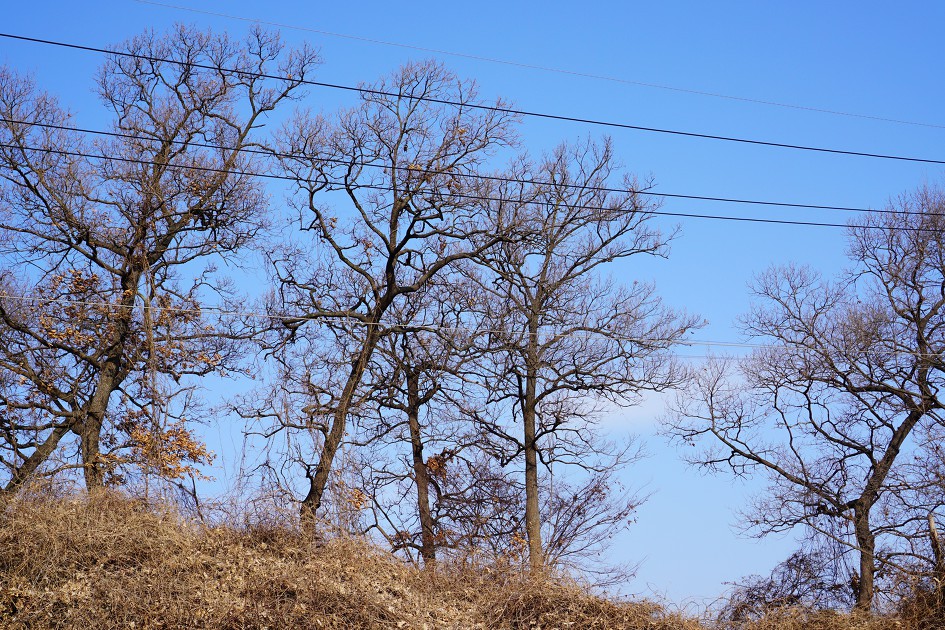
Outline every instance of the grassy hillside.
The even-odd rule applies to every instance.
[[[226,527],[208,528],[185,522],[172,512],[106,493],[88,497],[50,500],[17,500],[6,505],[0,516],[0,628],[495,628],[645,628],[655,630],[698,630],[707,627],[646,602],[617,602],[595,597],[574,584],[551,576],[530,580],[512,568],[439,566],[436,571],[421,571],[358,540],[335,540],[318,546],[287,530],[275,528],[238,530]],[[752,626],[752,630],[781,628],[882,630],[914,627],[899,620],[860,620],[833,614],[809,615],[800,611],[788,611]]]

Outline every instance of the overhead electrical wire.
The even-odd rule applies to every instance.
[[[300,319],[311,322],[326,322],[329,318],[308,315],[265,313],[250,311],[227,310],[214,307],[202,308],[192,308],[152,306],[138,303],[131,305],[83,300],[70,300],[59,298],[34,297],[0,292],[0,300],[4,300],[73,306],[83,306],[121,310],[161,312],[201,316],[210,314],[225,317],[241,317],[253,319],[266,319],[276,321],[296,320]],[[528,331],[509,330],[458,326],[449,326],[415,323],[379,322],[373,323],[345,317],[346,323],[364,327],[379,326],[391,328],[408,328],[416,331],[435,332],[462,332],[483,334],[528,335]],[[672,344],[678,346],[716,347],[755,350],[778,350],[786,347],[771,344],[697,339],[684,339]],[[596,331],[573,331],[563,334],[552,330],[545,330],[549,336],[559,336],[567,338],[591,336],[601,334]],[[940,357],[941,353],[925,353],[896,350],[889,353],[899,356],[928,357]],[[649,340],[617,335],[606,335],[610,339],[635,343],[653,343]],[[676,357],[697,359],[720,358],[709,355],[687,356],[671,354]]]
[[[0,300],[7,300],[69,306],[84,306],[96,308],[137,311],[147,310],[159,313],[163,312],[186,315],[215,315],[223,317],[239,317],[280,321],[304,320],[313,322],[344,319],[346,323],[367,327],[409,328],[428,331],[466,332],[480,334],[491,334],[528,335],[528,331],[522,331],[413,323],[381,322],[371,323],[348,317],[340,317],[334,318],[295,314],[264,313],[251,311],[227,310],[213,307],[205,308],[194,308],[155,306],[136,303],[132,305],[95,301],[40,297],[7,293],[0,291]],[[690,339],[678,342],[679,345],[744,348],[764,348],[769,346],[761,344]],[[622,341],[651,343],[653,341],[617,335],[608,335],[609,338]],[[595,331],[571,331],[564,337],[582,337],[601,334]],[[554,336],[554,331],[550,331],[550,335]]]
[[[945,164],[945,160],[938,160],[806,146],[647,127],[597,120],[438,99],[412,96],[416,100],[503,113],[682,136],[855,156],[936,164]],[[147,309],[171,312],[200,314],[210,312],[225,316],[262,317],[281,320],[298,319],[299,315],[281,315],[211,309],[190,309],[136,305],[129,306],[107,303],[31,297],[0,293],[0,299],[117,308]],[[158,163],[153,161],[56,149],[6,144],[0,144],[4,148],[38,151],[94,159],[101,159],[219,173],[250,176],[297,182],[296,177],[206,167]],[[822,209],[861,212],[884,212],[860,208],[763,201],[604,188],[593,188],[603,192],[635,193],[654,196],[723,202],[812,209]],[[0,37],[94,52],[215,70],[213,66],[145,56],[137,54],[3,33]],[[646,210],[645,214],[694,218],[824,227],[882,228],[878,226],[861,226],[845,224],[663,212]],[[302,84],[395,97],[404,97],[400,94],[367,88],[304,80]],[[769,345],[701,340],[683,340],[678,345],[695,345],[758,349],[773,347]],[[154,139],[109,132],[35,123],[24,123],[34,125],[80,132],[153,141]],[[479,178],[527,184],[540,184],[544,183],[492,176],[474,175]],[[391,324],[382,322],[376,325],[417,327],[429,330],[446,329],[450,327],[409,324]],[[483,196],[458,194],[457,196],[475,200],[500,202],[506,200]],[[250,76],[280,80],[291,80],[277,75],[243,72]],[[255,151],[271,157],[300,157],[290,155]],[[183,143],[204,148],[227,149],[220,146]],[[475,330],[480,333],[510,333],[504,330]],[[361,185],[360,188],[391,190],[387,187]],[[636,342],[641,340],[629,338],[619,338],[625,341]],[[254,150],[240,149],[250,153]]]
[[[944,231],[936,228],[840,223],[718,215],[676,212],[661,210],[645,209],[639,211],[641,215],[648,215],[768,224],[811,227],[822,227],[852,229],[899,230],[938,233]],[[95,154],[69,150],[0,143],[0,148],[42,152],[60,155],[113,161],[178,169],[255,177],[285,181],[298,182],[293,176],[200,166],[157,162],[150,160]],[[501,203],[515,200],[479,195],[451,192],[452,196],[473,201],[494,202]],[[390,192],[394,192],[392,187],[367,184],[357,184],[354,188]],[[591,210],[610,211],[614,208],[581,204],[584,209]],[[341,186],[343,182],[325,182],[330,186]]]
[[[224,317],[240,317],[281,321],[301,319],[312,322],[327,321],[329,318],[308,315],[263,313],[251,311],[225,310],[213,307],[201,308],[166,307],[141,304],[125,305],[116,303],[37,297],[0,292],[0,300],[4,300],[73,306],[83,306],[121,310],[161,312],[200,316],[212,314]],[[449,326],[413,323],[381,322],[373,323],[345,317],[345,323],[366,327],[410,328],[417,331],[434,332],[440,331],[485,334],[528,335],[528,331],[510,330],[457,326]],[[756,350],[777,350],[785,347],[771,344],[697,339],[684,339],[672,344],[678,346],[717,347]],[[573,331],[563,334],[553,329],[549,331],[545,328],[549,336],[559,336],[567,338],[592,336],[602,334],[596,331]],[[896,350],[890,353],[899,356],[930,357],[939,357],[942,353],[924,353]],[[651,340],[615,335],[606,335],[610,339],[635,343],[653,343]],[[703,359],[713,358],[709,356],[704,355],[687,357]]]
[[[744,97],[650,82],[639,81],[593,73],[552,67],[448,50],[382,40],[368,37],[341,33],[292,24],[281,23],[195,8],[150,0],[134,0],[138,3],[211,16],[316,34],[385,46],[411,50],[527,69],[623,84],[762,105],[883,122],[932,128],[945,129],[945,125],[855,113],[748,97]]]
[[[580,117],[539,112],[477,103],[464,103],[448,99],[410,95],[411,99],[426,102],[511,115],[613,128],[729,142],[830,154],[920,163],[945,165],[945,159],[934,159],[802,145],[678,130],[652,127]],[[208,64],[202,64],[64,42],[0,32],[0,37],[15,40],[149,61],[174,64],[196,68],[218,71],[222,69]],[[226,68],[227,71],[238,72],[245,76],[295,82],[306,85],[402,99],[404,94],[370,88],[291,78],[274,74],[240,71]]]
[[[530,179],[527,180],[493,175],[463,173],[463,178],[521,184],[555,186],[599,192],[623,194],[635,194],[655,197],[779,207],[883,214],[891,211],[887,210],[845,206],[795,203],[673,193],[657,192],[649,190],[561,183]],[[161,142],[156,138],[117,132],[22,120],[17,120],[0,117],[0,122],[57,130],[148,142]],[[228,151],[281,159],[310,159],[307,155],[280,152],[242,147],[238,149],[220,145],[199,142],[175,140],[170,143],[179,146]],[[329,163],[361,166],[384,169],[390,167],[378,163],[319,157],[319,161]],[[450,171],[418,167],[414,166],[411,171],[424,174],[450,174]],[[924,214],[905,211],[898,214]]]

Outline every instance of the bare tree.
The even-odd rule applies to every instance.
[[[381,340],[371,362],[368,379],[373,393],[369,399],[379,417],[366,420],[370,425],[387,426],[387,457],[373,455],[364,467],[365,485],[373,488],[371,495],[375,518],[371,526],[382,532],[395,550],[416,550],[427,567],[435,562],[437,548],[455,546],[449,535],[451,513],[444,507],[455,498],[444,493],[446,479],[465,450],[474,446],[477,436],[460,411],[466,394],[463,367],[475,358],[478,348],[475,342],[476,334],[461,300],[456,299],[455,283],[463,281],[455,273],[428,284],[423,291],[413,294],[391,310],[392,318],[402,324],[402,330],[390,333]],[[377,441],[378,432],[369,426],[365,430],[371,441]],[[407,467],[401,461],[401,445],[408,446]],[[413,502],[405,499],[409,491],[415,495]]]
[[[503,465],[524,455],[525,521],[531,566],[536,570],[544,565],[539,490],[539,460],[547,465],[557,460],[591,468],[595,448],[591,425],[602,404],[632,404],[643,390],[660,391],[677,383],[681,374],[666,351],[696,325],[695,319],[663,307],[651,284],[618,285],[601,273],[607,264],[639,255],[667,255],[667,240],[651,224],[653,206],[637,193],[639,183],[625,175],[621,194],[608,187],[617,168],[609,140],[599,145],[589,141],[561,146],[537,165],[521,159],[512,169],[502,197],[507,200],[509,223],[524,233],[521,238],[508,240],[479,258],[484,270],[475,274],[483,291],[482,318],[491,335],[492,365],[484,365],[484,380],[492,390],[490,403],[508,406],[497,422],[482,416],[482,426],[503,444]],[[514,435],[506,420],[513,418],[522,431]]]
[[[923,423],[913,431],[906,454],[889,473],[887,497],[882,504],[884,528],[882,534],[893,541],[887,544],[889,557],[896,561],[897,569],[881,587],[885,591],[890,591],[888,599],[902,603],[917,599],[936,610],[939,615],[945,614],[945,548],[941,539],[940,529],[945,513],[945,425]]]
[[[491,248],[504,236],[488,231],[478,199],[487,183],[475,177],[491,154],[512,141],[511,124],[515,118],[499,108],[494,110],[472,109],[468,105],[479,103],[474,84],[461,81],[435,63],[407,65],[391,77],[363,89],[360,106],[340,113],[332,122],[302,114],[285,129],[283,153],[294,156],[283,160],[283,167],[294,176],[298,186],[297,205],[303,230],[310,232],[315,241],[313,256],[305,256],[306,249],[278,252],[272,261],[278,287],[278,310],[289,310],[294,316],[283,319],[289,344],[301,334],[316,336],[320,333],[300,330],[320,326],[322,331],[359,329],[352,338],[340,389],[320,404],[319,410],[328,423],[301,510],[303,520],[309,523],[319,510],[335,457],[344,438],[348,420],[373,353],[381,339],[398,325],[386,317],[393,304],[422,288],[451,264]],[[335,215],[334,208],[347,206],[348,213]]]
[[[615,536],[627,530],[635,520],[637,511],[648,497],[637,490],[626,488],[618,479],[619,473],[642,457],[642,451],[628,449],[618,465],[589,471],[577,478],[552,479],[548,474],[541,481],[543,499],[540,511],[543,524],[544,556],[548,564],[580,575],[598,587],[604,588],[627,582],[635,572],[637,565],[631,561],[621,563],[615,561],[606,553]]]
[[[7,490],[15,490],[37,472],[54,473],[47,465],[69,434],[78,438],[78,458],[60,457],[64,467],[80,466],[88,488],[104,485],[107,475],[129,458],[121,453],[130,447],[139,462],[155,449],[170,459],[155,469],[172,475],[187,471],[184,462],[204,460],[207,452],[190,437],[182,410],[168,423],[158,419],[169,412],[158,379],[204,374],[231,366],[241,351],[228,341],[229,323],[201,316],[207,299],[225,299],[229,292],[211,265],[231,258],[265,226],[265,198],[253,174],[260,166],[243,151],[260,145],[258,130],[267,115],[292,96],[318,60],[308,48],[285,55],[277,37],[255,29],[244,43],[179,26],[164,37],[150,32],[122,44],[108,58],[96,80],[99,96],[114,120],[108,135],[91,141],[71,127],[70,116],[52,97],[36,89],[30,80],[0,69],[0,259],[3,296],[0,300],[0,367],[5,375],[0,391],[0,429]],[[259,78],[268,71],[288,78],[280,81]],[[182,277],[181,268],[198,277],[192,285]]]
[[[455,454],[451,452],[435,456],[436,501],[432,505],[438,534],[436,542],[449,556],[460,562],[508,563],[528,568],[528,543],[524,520],[526,493],[520,472],[499,465],[487,442],[480,437]],[[603,588],[627,581],[634,570],[631,564],[613,562],[606,552],[613,538],[632,524],[636,511],[647,497],[627,491],[617,479],[622,466],[586,471],[584,475],[554,476],[545,470],[539,477],[540,510],[545,559],[548,566],[567,571]]]
[[[749,576],[735,586],[718,612],[717,621],[727,627],[731,624],[745,624],[762,620],[774,611],[784,608],[799,608],[822,610],[848,605],[852,598],[844,576],[838,573],[836,559],[829,548],[821,548],[809,552],[797,551],[775,567],[768,577]]]
[[[916,433],[932,431],[941,423],[943,372],[942,353],[945,349],[945,198],[940,191],[924,189],[900,198],[883,213],[870,214],[849,230],[851,268],[836,282],[828,282],[804,267],[775,268],[760,275],[753,288],[758,301],[742,322],[745,332],[764,346],[740,364],[714,360],[696,372],[691,387],[680,395],[670,420],[671,432],[685,442],[706,438],[710,449],[692,459],[713,469],[726,468],[738,475],[760,472],[770,480],[770,490],[753,511],[750,522],[760,534],[804,526],[846,544],[859,555],[858,568],[850,577],[858,608],[869,609],[873,602],[877,572],[902,568],[902,550],[896,539],[911,517],[896,507],[897,497],[907,489],[927,486],[922,476],[912,476],[904,461],[923,454],[915,441]]]

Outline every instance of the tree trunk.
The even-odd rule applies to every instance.
[[[928,516],[930,543],[933,553],[934,562],[933,575],[935,583],[935,601],[938,611],[945,611],[945,549],[943,549],[935,520],[934,512],[930,512]]]
[[[425,567],[430,567],[436,562],[436,551],[433,520],[429,500],[429,474],[423,454],[423,443],[420,430],[419,415],[421,404],[421,398],[419,394],[419,374],[411,369],[406,371],[408,421],[412,450],[413,467],[417,492],[418,512],[421,528],[421,545],[420,554],[423,559]]]
[[[346,420],[356,389],[360,384],[369,361],[377,344],[380,334],[376,321],[368,324],[364,345],[352,365],[350,373],[337,406],[334,411],[330,428],[326,435],[316,468],[315,474],[309,477],[310,485],[309,491],[301,502],[300,515],[303,529],[310,533],[315,533],[317,515],[320,508],[328,482],[334,459],[341,445],[346,429]]]
[[[85,483],[88,491],[104,487],[105,473],[99,446],[102,424],[90,416],[85,422],[80,434],[81,453]]]
[[[854,528],[860,560],[859,565],[859,578],[855,586],[856,608],[865,612],[871,611],[874,589],[875,561],[875,536],[871,530],[869,520],[869,508],[865,508],[858,505],[854,509]]]
[[[122,367],[125,363],[125,349],[131,330],[131,320],[138,288],[143,272],[133,260],[130,271],[123,275],[121,285],[123,290],[119,313],[116,322],[115,342],[110,350],[98,379],[94,392],[87,403],[77,431],[80,439],[80,450],[87,490],[104,487],[105,472],[101,458],[100,447],[101,433],[111,396],[127,375],[127,369]]]
[[[916,425],[924,416],[926,412],[923,408],[913,408],[894,433],[885,452],[875,466],[859,499],[854,502],[854,531],[860,555],[860,572],[856,590],[856,608],[867,612],[871,611],[875,588],[874,584],[875,572],[875,535],[870,526],[870,513],[883,491],[883,485],[906,440]],[[926,382],[923,376],[919,381]]]
[[[543,548],[541,538],[541,520],[539,510],[539,494],[536,429],[537,354],[537,322],[529,322],[529,340],[526,372],[525,395],[522,407],[524,430],[525,480],[526,503],[525,510],[525,525],[529,549],[529,563],[532,571],[540,571],[544,565]]]
[[[105,365],[99,377],[94,394],[86,405],[84,416],[78,427],[78,431],[84,475],[87,490],[104,487],[105,473],[100,451],[100,445],[101,433],[110,398],[112,394],[119,385],[118,373],[119,369],[115,362],[109,360]]]
[[[344,404],[335,409],[329,433],[325,436],[325,440],[316,467],[315,475],[309,477],[310,488],[301,505],[300,514],[303,530],[310,533],[316,533],[316,520],[327,484],[334,459],[344,436],[348,404]],[[346,385],[345,393],[349,389]]]

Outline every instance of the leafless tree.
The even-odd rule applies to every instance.
[[[536,165],[523,158],[512,167],[502,198],[507,200],[508,222],[522,232],[521,238],[507,240],[479,258],[484,271],[473,272],[484,294],[481,303],[483,325],[490,331],[491,364],[484,364],[484,380],[492,391],[489,403],[506,407],[497,420],[480,417],[481,424],[502,446],[503,465],[524,455],[525,522],[531,566],[536,569],[544,565],[539,489],[539,462],[563,461],[591,468],[595,448],[591,425],[602,404],[632,404],[644,390],[660,391],[677,383],[681,374],[667,350],[697,324],[694,319],[663,306],[652,285],[642,281],[620,286],[601,272],[610,263],[639,255],[667,255],[667,239],[651,223],[653,206],[638,192],[640,185],[627,175],[621,181],[624,192],[611,192],[617,167],[609,139],[600,145],[589,141],[561,146]],[[510,418],[520,427],[520,434],[507,423]]]
[[[812,610],[827,610],[848,605],[852,598],[844,575],[838,575],[836,559],[829,548],[821,548],[810,551],[797,551],[775,567],[768,577],[751,576],[736,584],[717,614],[717,620],[724,627],[735,626],[760,621],[777,609],[788,608],[802,608]]]
[[[456,299],[455,283],[463,281],[455,274],[439,278],[391,309],[392,320],[402,323],[402,330],[388,334],[381,340],[371,362],[367,379],[371,385],[371,398],[377,417],[369,420],[364,432],[376,441],[377,432],[371,425],[386,426],[387,456],[373,456],[364,466],[365,486],[370,486],[374,514],[372,526],[381,532],[395,550],[416,550],[427,566],[435,562],[437,548],[455,546],[449,535],[451,515],[445,506],[456,498],[445,494],[446,480],[465,450],[475,446],[476,436],[460,412],[466,397],[463,369],[477,354],[476,331],[461,300]],[[401,462],[403,445],[410,450],[405,462]],[[406,495],[415,494],[412,502]]]
[[[480,103],[473,84],[461,81],[436,63],[410,64],[386,79],[362,89],[360,107],[343,111],[331,120],[300,114],[283,133],[284,168],[295,178],[299,190],[295,198],[302,227],[315,239],[312,248],[278,252],[272,261],[278,287],[278,308],[294,315],[284,319],[287,343],[300,334],[319,335],[301,328],[321,327],[321,331],[358,328],[338,391],[319,408],[328,424],[301,508],[303,520],[309,523],[319,510],[335,457],[344,438],[350,411],[359,394],[365,372],[379,341],[398,326],[386,317],[392,305],[422,288],[451,264],[489,249],[505,236],[488,231],[479,199],[488,183],[475,177],[493,152],[513,141],[511,126],[515,118],[501,109],[472,109],[468,105]]]
[[[756,304],[741,322],[746,333],[764,346],[743,362],[713,361],[696,371],[691,387],[680,396],[670,419],[671,432],[685,442],[706,439],[709,449],[692,459],[714,469],[726,468],[738,475],[760,472],[770,480],[770,490],[752,512],[751,523],[760,534],[803,526],[846,544],[858,553],[858,568],[850,577],[858,608],[869,609],[874,600],[876,574],[904,568],[900,534],[914,516],[898,508],[903,492],[928,486],[925,478],[905,462],[926,455],[915,437],[937,431],[942,419],[943,351],[945,347],[945,198],[939,190],[923,189],[898,199],[883,212],[867,215],[849,230],[850,269],[833,283],[802,267],[775,268],[760,275],[755,284]]]
[[[459,562],[508,563],[529,568],[528,544],[524,520],[526,495],[521,472],[501,465],[482,442],[474,442],[455,455],[450,454],[442,463],[443,475],[437,475],[435,513],[440,543],[448,556]],[[584,475],[553,476],[548,470],[539,476],[540,510],[546,565],[567,571],[601,588],[627,582],[634,568],[631,564],[614,562],[607,552],[613,538],[631,526],[638,509],[646,497],[627,490],[618,480],[622,467],[585,471]]]
[[[211,265],[229,260],[266,225],[266,200],[254,173],[262,166],[244,150],[262,146],[259,130],[267,115],[294,94],[318,61],[308,48],[286,54],[277,37],[255,29],[243,43],[180,26],[163,37],[149,32],[117,46],[96,77],[96,90],[113,120],[109,134],[92,141],[72,127],[70,114],[29,79],[0,69],[0,260],[3,297],[0,301],[0,429],[7,490],[13,491],[38,472],[53,473],[48,464],[73,434],[78,440],[78,460],[56,456],[67,467],[80,467],[88,487],[101,486],[121,462],[146,460],[172,476],[185,471],[184,462],[205,459],[206,450],[190,436],[182,411],[171,423],[157,421],[164,393],[158,380],[204,374],[231,366],[241,351],[229,341],[230,323],[201,314],[209,299],[224,300],[230,293]],[[284,81],[259,78],[269,72],[287,77]],[[155,442],[165,463],[154,464]]]
[[[883,505],[884,536],[893,540],[887,547],[895,547],[889,555],[896,563],[898,570],[890,575],[892,579],[882,585],[883,591],[891,591],[887,599],[902,603],[919,598],[928,606],[934,607],[940,617],[945,615],[945,550],[940,532],[945,505],[945,425],[924,423],[913,430],[912,443],[899,463],[889,473],[887,499]],[[896,515],[892,520],[888,515]]]

